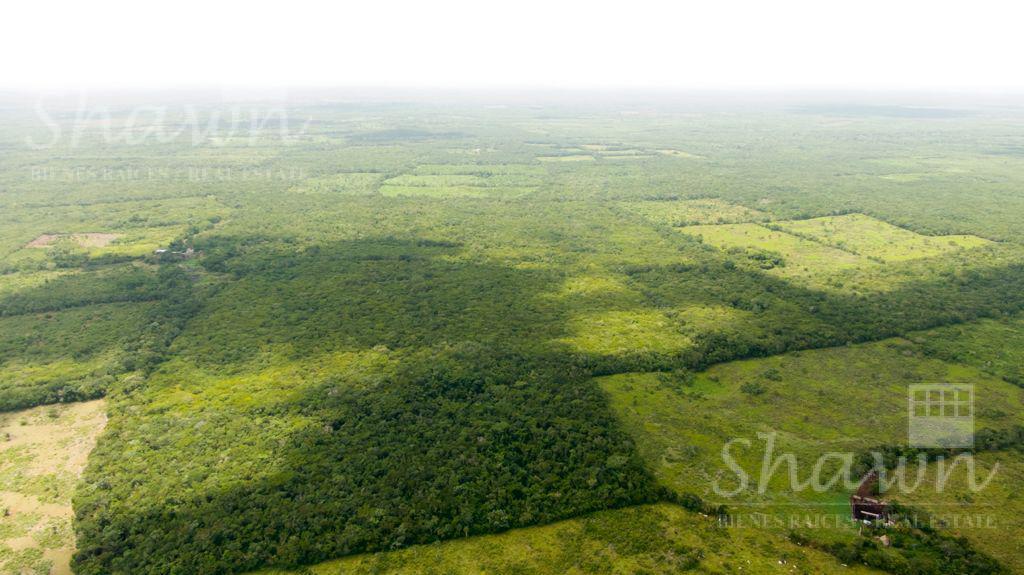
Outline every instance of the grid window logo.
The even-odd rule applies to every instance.
[[[969,384],[946,384],[915,384],[909,386],[909,420],[908,430],[910,446],[926,448],[937,447],[962,448],[974,446],[974,386]]]

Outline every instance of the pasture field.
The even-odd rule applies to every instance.
[[[42,407],[0,414],[0,551],[0,572],[24,575],[71,575],[70,562],[75,543],[72,527],[72,495],[74,487],[106,422],[105,403],[101,400],[60,406]]]
[[[816,289],[855,293],[891,290],[902,284],[917,281],[944,266],[943,260],[980,261],[1002,258],[999,249],[1015,254],[1019,252],[1019,246],[996,246],[988,240],[970,235],[925,236],[861,214],[799,220],[782,220],[753,223],[689,225],[682,227],[681,231],[717,248],[744,255],[773,275]]]
[[[969,366],[927,358],[917,346],[906,340],[887,340],[876,343],[848,347],[796,352],[765,358],[720,364],[687,378],[659,373],[620,374],[601,378],[599,383],[610,396],[615,411],[637,441],[640,453],[662,481],[682,493],[693,493],[715,500],[714,479],[723,475],[722,491],[731,491],[739,486],[737,477],[722,461],[722,447],[733,438],[745,438],[752,443],[749,449],[736,448],[734,454],[745,470],[758,470],[766,441],[757,435],[776,432],[775,447],[778,452],[791,452],[810,469],[819,455],[828,452],[857,452],[881,445],[898,444],[907,432],[907,385],[915,383],[950,382],[975,384],[978,428],[1003,429],[1024,423],[1021,411],[1024,393],[1017,387]],[[789,502],[800,495],[784,488],[789,478],[779,473],[769,493],[758,493],[755,480],[734,496],[739,503]],[[820,405],[823,397],[857,409],[821,410]]]
[[[684,158],[693,159],[704,159],[704,157],[699,155],[690,153],[685,151],[672,149],[661,149],[657,151],[661,154],[668,156]]]
[[[565,155],[545,156],[537,156],[537,160],[541,162],[588,162],[593,161],[596,159],[593,155],[583,154],[569,154]]]
[[[986,319],[975,322],[915,333],[912,336],[929,355],[974,366],[988,373],[998,376],[1015,385],[1024,386],[1024,316],[1017,315],[998,319]]]
[[[691,200],[625,202],[620,204],[623,209],[640,214],[656,223],[677,227],[705,224],[719,224],[762,221],[766,216],[762,212],[742,206],[728,203],[715,199],[695,199]]]
[[[782,259],[777,264],[769,259],[771,273],[787,279],[798,281],[806,285],[821,288],[827,287],[829,278],[834,277],[838,272],[870,266],[871,262],[850,253],[787,233],[769,229],[758,224],[747,223],[743,224],[699,225],[681,228],[682,232],[699,238],[708,244],[726,250],[756,250],[770,255],[779,254]]]
[[[210,195],[152,200],[132,198],[121,201],[79,201],[49,205],[32,203],[13,212],[9,209],[0,215],[0,252],[7,254],[4,263],[9,266],[24,258],[33,264],[45,263],[46,249],[35,249],[62,242],[39,242],[47,237],[58,239],[62,236],[88,235],[110,241],[75,241],[65,242],[68,248],[76,248],[94,255],[106,253],[128,253],[135,256],[141,256],[185,234],[191,226],[208,226],[211,219],[221,218],[227,209]]]
[[[633,437],[645,462],[662,484],[681,494],[694,494],[713,504],[728,505],[731,515],[745,521],[761,516],[785,519],[779,537],[793,530],[820,544],[852,538],[859,527],[849,519],[848,496],[864,472],[842,467],[845,456],[852,462],[871,449],[904,444],[907,436],[907,390],[909,384],[941,382],[969,383],[975,386],[975,423],[976,429],[1009,431],[1024,424],[1021,410],[1024,394],[1021,389],[973,367],[927,358],[921,348],[907,340],[889,340],[860,346],[796,352],[767,358],[720,364],[696,374],[637,373],[608,376],[599,380],[620,420]],[[1010,466],[991,491],[982,491],[977,507],[964,486],[970,473],[960,468],[949,492],[935,497],[935,480],[895,497],[935,513],[953,511],[945,507],[958,500],[961,514],[988,514],[993,500],[1008,500],[1008,486],[1018,479],[1014,470],[1024,459],[1020,451],[1011,450],[999,455]],[[1002,527],[990,528],[976,522],[958,530],[986,552],[1012,538],[1020,527],[1011,512],[1001,513]],[[1022,548],[1003,545],[1001,555],[1017,565],[1024,557]],[[813,518],[837,516],[841,519],[822,528]],[[821,409],[825,401],[848,409]],[[783,463],[772,472],[771,468],[781,456]],[[910,478],[918,468],[911,464]]]
[[[352,195],[371,195],[376,193],[381,183],[386,178],[385,174],[373,173],[343,173],[306,179],[288,189],[291,193]]]
[[[535,164],[518,164],[514,163],[502,164],[482,164],[421,164],[416,166],[411,173],[417,175],[465,175],[476,176],[492,182],[496,179],[504,184],[541,183],[547,174],[544,168]]]
[[[773,538],[755,530],[736,530],[718,526],[715,518],[700,515],[667,504],[600,512],[578,519],[503,533],[323,563],[301,572],[315,575],[365,574],[492,573],[517,573],[535,575],[631,574],[644,573],[655,575],[689,572],[716,574],[749,572],[764,573],[873,573],[877,571],[856,565],[847,566],[825,553]],[[300,572],[268,570],[257,575],[287,575]]]
[[[381,186],[379,190],[380,194],[387,197],[402,196],[419,196],[439,198],[452,197],[481,197],[485,196],[487,192],[483,189],[478,187],[462,186],[427,186],[423,185],[413,186],[405,186],[388,184]]]
[[[895,500],[912,508],[918,515],[919,521],[936,526],[968,539],[980,549],[1001,561],[1012,572],[1020,572],[1024,567],[1024,522],[1022,515],[1024,504],[1020,492],[1020,486],[1024,480],[1024,455],[1019,451],[978,454],[973,473],[963,472],[967,464],[961,463],[961,471],[950,473],[948,482],[941,491],[931,487],[893,495]],[[938,463],[931,463],[921,475],[923,485],[938,485]],[[980,490],[971,487],[972,474],[976,485],[985,485]],[[909,477],[917,478],[918,469],[914,467]],[[984,482],[991,475],[991,482]]]
[[[794,451],[802,468],[827,449],[854,451],[902,444],[907,383],[965,380],[978,386],[978,425],[998,434],[1021,424],[1024,275],[1024,108],[950,102],[944,115],[893,114],[893,106],[818,106],[802,102],[739,103],[675,97],[597,98],[573,109],[557,103],[494,102],[481,94],[456,103],[296,98],[269,123],[225,124],[233,104],[214,100],[148,125],[125,104],[92,110],[112,119],[79,124],[78,104],[53,103],[57,134],[21,102],[0,105],[0,402],[5,429],[48,429],[65,448],[87,444],[85,427],[59,431],[65,416],[103,404],[109,420],[83,464],[59,480],[20,472],[28,451],[2,451],[12,492],[37,494],[61,505],[60,528],[27,544],[49,519],[33,511],[3,524],[4,560],[34,570],[71,549],[67,503],[73,503],[74,554],[69,565],[76,575],[144,575],[259,572],[530,573],[816,573],[881,571],[920,574],[1013,572],[1021,563],[1007,533],[968,536],[981,553],[946,534],[890,549],[847,522],[833,529],[723,524],[721,502],[732,517],[826,509],[848,514],[848,485],[807,495],[789,491],[780,473],[761,494],[750,484],[725,501],[710,486],[737,477],[721,464],[722,445],[739,436],[752,444],[736,451],[743,466],[757,467],[761,434],[776,430],[776,448]],[[221,121],[171,137],[161,131],[188,123],[191,114]],[[1012,488],[1002,484],[989,497],[1013,510]]]
[[[27,291],[44,285],[55,279],[74,273],[70,270],[50,270],[46,271],[22,272],[13,272],[0,275],[0,296],[7,297],[21,291]]]
[[[985,246],[991,242],[977,236],[965,235],[927,236],[913,232],[861,214],[851,214],[843,216],[826,217],[804,220],[776,222],[779,229],[800,236],[807,237],[852,253],[887,262],[940,256],[949,252]]]
[[[672,353],[693,348],[693,342],[682,333],[671,319],[665,315],[657,312],[635,311],[610,311],[578,316],[570,320],[568,327],[574,334],[561,340],[582,352],[603,355],[619,355],[631,353]]]

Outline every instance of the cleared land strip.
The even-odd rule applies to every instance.
[[[105,401],[96,401],[34,408],[0,415],[0,572],[24,575],[71,575],[70,562],[75,545],[71,522],[73,515],[71,500],[75,485],[85,466],[87,459],[106,423]]]

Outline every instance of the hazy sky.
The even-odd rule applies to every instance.
[[[621,87],[756,88],[1024,88],[1024,27],[1022,2],[915,0],[616,1],[534,0],[501,1],[423,0],[415,2],[376,0],[317,2],[294,0],[279,2],[196,0],[156,1],[92,1],[8,0],[0,17],[0,87],[64,89],[234,85],[243,86]]]

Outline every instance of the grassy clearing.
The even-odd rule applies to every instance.
[[[970,488],[970,473],[962,470],[951,474],[949,483],[941,490],[936,490],[938,467],[936,463],[929,464],[922,480],[925,487],[905,493],[894,493],[893,499],[923,512],[919,518],[970,540],[981,550],[996,558],[1014,573],[1024,572],[1024,495],[1019,491],[1024,482],[1024,454],[1015,451],[1000,453],[983,453],[975,456],[976,468],[974,474],[979,485],[992,472],[992,481],[978,491]],[[917,466],[907,472],[916,478]]]
[[[673,149],[659,149],[658,152],[659,153],[666,156],[683,158],[692,159],[705,159],[705,157],[703,156],[679,150]]]
[[[829,278],[840,272],[857,268],[870,266],[871,262],[854,254],[780,231],[771,230],[753,222],[736,224],[688,226],[680,229],[684,233],[702,238],[705,243],[721,249],[756,250],[781,255],[785,264],[773,267],[768,273],[817,288],[829,288]]]
[[[557,291],[545,295],[545,299],[566,310],[565,335],[552,340],[555,344],[566,345],[575,352],[594,356],[615,357],[631,357],[656,355],[671,356],[693,348],[695,339],[712,331],[744,328],[749,314],[734,307],[693,303],[670,306],[653,307],[636,285],[630,282],[628,276],[595,266],[588,266],[577,275],[569,276]]]
[[[692,571],[707,573],[871,573],[867,568],[842,566],[837,560],[823,553],[769,537],[752,530],[734,530],[717,527],[715,520],[665,504],[599,512],[582,518],[488,536],[476,537],[370,555],[363,555],[316,565],[300,571],[263,570],[260,575],[286,575],[291,573],[311,575],[428,574],[440,573],[549,575],[617,574],[628,575],[643,573],[663,575]]]
[[[628,286],[626,281],[620,276],[608,273],[596,273],[592,272],[573,276],[567,279],[558,293],[560,297],[568,299],[585,298],[584,306],[592,305],[595,301],[607,304],[635,304],[642,301],[642,297]]]
[[[763,451],[756,433],[778,431],[776,451],[791,450],[808,466],[824,451],[854,451],[884,444],[903,443],[906,436],[907,385],[911,383],[959,382],[976,384],[978,427],[1003,428],[1024,422],[1024,391],[975,368],[924,357],[914,343],[897,339],[870,344],[799,352],[717,365],[696,375],[691,381],[677,381],[673,376],[660,374],[622,374],[599,379],[621,420],[632,431],[646,462],[666,484],[680,491],[714,497],[713,481],[724,472],[734,479],[721,460],[722,445],[734,438],[749,438],[756,448],[736,450],[746,470],[758,468]],[[782,477],[773,478],[780,480],[766,496],[757,493],[753,484],[736,497],[739,502],[799,501],[799,494],[791,493]]]
[[[751,317],[751,312],[723,305],[699,305],[695,304],[671,309],[665,312],[666,316],[670,318],[676,322],[681,332],[691,339],[714,332],[747,331],[755,329],[749,321]]]
[[[762,221],[768,216],[762,212],[716,199],[695,199],[693,200],[650,201],[622,202],[618,205],[624,209],[641,215],[655,223],[677,227],[683,227],[704,224],[719,224]]]
[[[410,196],[439,198],[478,197],[484,197],[488,195],[488,191],[478,187],[456,186],[433,187],[417,186],[408,186],[382,185],[379,190],[380,194],[386,197],[395,197]]]
[[[522,196],[533,192],[536,188],[525,186],[504,186],[491,182],[480,183],[476,176],[446,176],[406,176],[389,180],[379,187],[379,193],[386,197],[415,197],[456,198],[497,197],[506,198]],[[397,180],[410,183],[412,185],[400,185],[391,183]]]
[[[921,280],[956,276],[958,270],[971,266],[998,267],[1018,260],[1022,253],[1018,245],[995,243],[973,236],[925,236],[864,216],[853,217],[713,225],[695,225],[679,228],[682,232],[701,239],[704,243],[726,251],[738,261],[747,260],[752,267],[811,289],[858,295],[889,292]],[[842,222],[838,228],[829,227],[834,220]],[[848,242],[839,237],[855,239]],[[834,230],[844,228],[842,233]]]
[[[986,246],[993,243],[985,239],[969,235],[926,236],[890,224],[863,214],[842,215],[793,221],[774,222],[772,226],[777,226],[782,230],[857,254],[887,262],[891,262],[939,256],[955,251]]]
[[[109,255],[136,257],[144,256],[152,253],[156,250],[168,248],[171,243],[187,234],[189,227],[184,225],[166,226],[151,228],[132,229],[106,246],[99,248],[91,248],[86,251],[90,257]]]
[[[658,157],[654,155],[634,153],[625,153],[613,154],[605,153],[600,156],[601,159],[608,161],[637,160],[643,160]]]
[[[484,177],[503,176],[515,176],[521,178],[533,178],[545,176],[547,172],[543,167],[529,164],[422,164],[417,166],[412,170],[412,174],[423,175],[459,174],[470,175],[476,175]]]
[[[132,227],[118,233],[107,232],[44,234],[36,238],[22,249],[11,254],[7,261],[12,264],[19,264],[23,267],[35,264],[36,267],[53,266],[55,261],[60,267],[75,259],[96,258],[111,256],[118,258],[137,258],[151,254],[157,249],[166,248],[174,241],[184,236],[189,229],[189,225],[168,225],[155,227]]]
[[[0,299],[5,298],[20,291],[27,291],[35,289],[45,285],[51,281],[75,272],[69,270],[49,270],[45,271],[19,272],[14,272],[6,274],[0,274]]]
[[[385,180],[380,187],[381,194],[387,196],[430,196],[475,197],[490,195],[502,197],[516,196],[532,192],[535,188],[528,185],[532,180],[529,174],[521,175],[513,171],[506,173],[499,171],[489,171],[485,169],[469,173],[411,174],[404,174]]]
[[[545,156],[538,156],[536,159],[541,162],[590,162],[595,160],[594,155],[584,154],[573,154],[571,155]]]
[[[758,518],[782,518],[783,524],[772,531],[783,537],[791,528],[804,532],[813,540],[824,542],[853,537],[857,528],[843,518],[849,518],[848,496],[851,489],[842,479],[829,487],[826,482],[842,469],[840,458],[824,460],[820,476],[823,488],[793,489],[787,464],[770,476],[763,473],[765,453],[771,444],[772,461],[784,453],[793,453],[797,462],[797,482],[807,482],[820,455],[832,452],[857,454],[873,447],[906,443],[908,383],[958,382],[976,384],[977,427],[1003,429],[1024,422],[1024,391],[971,367],[924,357],[919,348],[909,341],[897,339],[870,344],[792,353],[768,358],[720,364],[695,375],[642,373],[614,375],[598,379],[618,417],[637,443],[640,454],[660,482],[679,493],[694,493],[712,502],[728,505],[731,514],[760,530]],[[823,515],[840,517],[839,523],[816,529],[804,519]],[[726,444],[741,473],[729,467],[722,453]]]
[[[70,251],[94,256],[111,254],[121,256],[133,256],[145,255],[179,237],[193,226],[205,227],[227,214],[227,208],[214,197],[206,196],[89,204],[85,202],[35,207],[21,210],[15,215],[0,214],[0,254],[7,254],[0,262],[12,271],[34,271],[44,267],[56,251]],[[39,250],[28,245],[39,239]]]
[[[380,184],[385,178],[384,174],[360,172],[336,174],[310,179],[291,187],[288,191],[292,193],[342,195],[367,195],[375,193]]]
[[[488,185],[487,179],[477,175],[459,174],[454,174],[432,175],[402,175],[388,179],[383,184],[387,186],[410,187],[430,187],[435,188],[458,187],[484,187]]]
[[[912,333],[910,337],[921,345],[925,352],[936,357],[973,366],[1000,377],[1018,386],[1024,386],[1024,316],[1018,315],[997,320],[989,319],[932,330]]]
[[[121,236],[118,234],[94,233],[82,233],[65,235],[43,234],[27,244],[26,247],[35,248],[45,248],[61,241],[66,241],[85,248],[106,246]]]
[[[618,355],[636,353],[675,353],[692,346],[692,340],[681,333],[677,324],[664,314],[656,311],[634,310],[630,311],[610,311],[579,315],[572,318],[569,323],[569,329],[574,334],[559,341],[569,345],[580,352],[603,355]]]
[[[643,150],[634,148],[623,148],[609,149],[607,148],[599,152],[602,157],[621,157],[634,156],[651,157],[648,153]]]
[[[0,538],[0,572],[22,575],[70,575],[70,559],[75,546],[72,523],[71,493],[85,466],[86,460],[106,422],[105,404],[102,400],[76,404],[37,408],[0,415]]]

